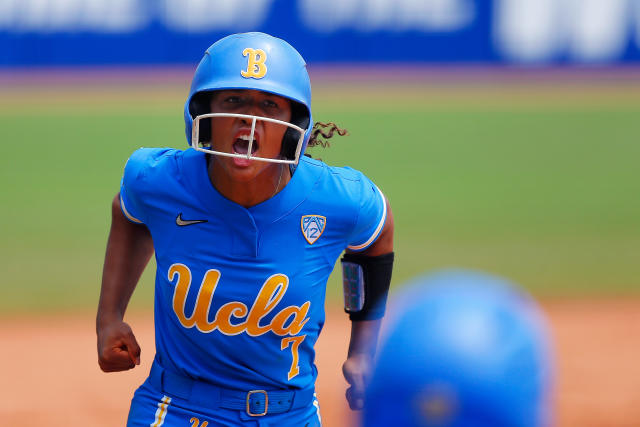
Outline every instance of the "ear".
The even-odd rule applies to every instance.
[[[189,104],[189,112],[192,118],[192,119],[199,115],[210,113],[211,105],[211,100],[214,92],[199,92],[194,94]],[[199,127],[199,142],[211,142],[211,120],[201,120]]]
[[[281,156],[286,159],[294,159],[297,147],[298,137],[298,132],[290,128],[284,134],[281,151]],[[306,107],[302,104],[292,101],[291,102],[291,123],[303,129],[306,129],[310,121],[309,113]]]

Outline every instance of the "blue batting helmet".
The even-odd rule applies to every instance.
[[[550,398],[552,378],[551,345],[543,316],[533,299],[519,289],[499,278],[475,272],[453,270],[419,278],[396,297],[390,311],[388,334],[382,344],[366,395],[363,422],[364,427],[399,425],[404,426],[494,427],[509,426],[548,426],[551,422]]]
[[[252,32],[231,35],[219,40],[207,49],[195,72],[189,94],[184,108],[185,130],[188,143],[195,147],[198,143],[207,141],[210,136],[209,121],[200,122],[199,141],[192,141],[192,130],[195,118],[200,115],[210,113],[209,99],[206,95],[213,91],[229,89],[253,89],[279,95],[292,101],[292,124],[304,131],[295,133],[299,136],[294,138],[291,128],[285,134],[283,142],[283,155],[289,158],[295,157],[295,162],[304,152],[308,143],[312,127],[311,104],[311,87],[305,61],[293,47],[283,40],[264,33]]]

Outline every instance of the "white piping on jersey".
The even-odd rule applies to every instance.
[[[386,220],[387,210],[386,204],[386,200],[383,194],[377,186],[375,186],[382,200],[383,206],[383,212],[382,217],[377,227],[374,232],[369,239],[365,242],[359,245],[352,245],[346,246],[350,250],[359,251],[365,249],[376,240],[379,234],[384,226]]]
[[[316,409],[316,412],[320,425],[322,425],[322,419],[320,413],[319,403],[317,399],[316,393],[313,394],[314,399],[313,401],[313,405]]]
[[[130,214],[126,208],[126,207],[123,200],[122,195],[120,195],[120,203],[123,212],[128,219],[133,222],[142,224],[142,222],[143,221],[139,220]]]
[[[171,402],[171,398],[165,395],[159,403],[158,401],[158,409],[156,410],[154,423],[150,424],[150,427],[159,427],[163,425],[167,412],[168,406]]]

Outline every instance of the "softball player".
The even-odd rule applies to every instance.
[[[362,425],[368,427],[396,425],[410,427],[436,426],[441,427],[544,427],[551,425],[552,415],[551,401],[552,371],[550,341],[545,321],[536,303],[521,290],[499,278],[471,271],[446,271],[417,279],[395,298],[387,320],[388,324],[367,392]]]
[[[325,285],[339,255],[347,249],[342,261],[346,309],[352,321],[351,343],[342,371],[351,386],[346,394],[352,409],[359,409],[390,282],[393,257],[393,222],[390,207],[381,191],[363,174],[350,168],[331,167],[303,155],[315,132],[311,112],[311,90],[305,62],[295,49],[282,40],[260,33],[230,35],[210,46],[195,73],[184,113],[189,150],[142,148],[133,153],[126,164],[120,192],[114,199],[97,320],[99,366],[106,372],[130,369],[140,363],[140,349],[129,326],[123,320],[125,309],[143,269],[154,251],[157,265],[155,295],[156,355],[148,378],[134,394],[128,420],[128,426],[288,425],[295,426],[320,426],[320,416],[314,390],[317,371],[314,362],[314,345],[324,323]]]

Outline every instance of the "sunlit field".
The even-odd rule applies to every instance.
[[[416,274],[444,267],[476,268],[509,277],[539,295],[612,295],[640,293],[640,143],[640,86],[635,79],[521,79],[477,81],[471,74],[453,79],[418,77],[412,79],[382,78],[364,83],[354,76],[339,80],[314,74],[314,120],[335,122],[349,130],[350,136],[333,138],[330,147],[313,149],[311,154],[333,165],[347,165],[365,171],[390,199],[395,217],[397,265],[394,274],[394,287]],[[34,310],[93,310],[97,303],[104,250],[109,227],[110,201],[118,190],[123,167],[130,152],[141,146],[168,146],[186,149],[182,111],[188,88],[189,72],[182,72],[170,78],[137,76],[115,79],[99,75],[50,83],[44,74],[41,81],[9,79],[0,87],[0,182],[2,193],[0,256],[0,311],[4,313]],[[154,268],[149,268],[133,299],[133,306],[150,307]],[[342,292],[337,274],[329,282],[329,297],[338,301]]]

